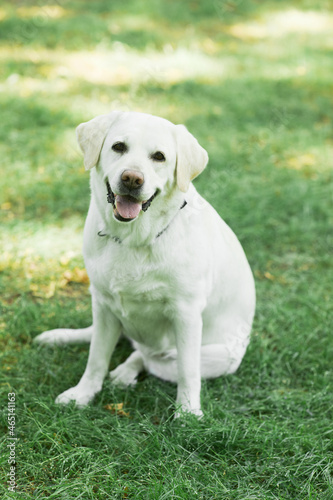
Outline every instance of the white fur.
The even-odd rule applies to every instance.
[[[122,332],[131,339],[135,350],[128,360],[111,372],[110,377],[115,383],[134,385],[138,374],[144,368],[158,377],[178,384],[177,403],[179,410],[201,415],[200,396],[201,377],[212,378],[235,372],[242,360],[248,344],[255,306],[255,293],[253,277],[244,253],[235,235],[211,206],[196,191],[191,180],[205,168],[208,159],[207,154],[185,127],[174,125],[166,120],[146,114],[113,112],[80,125],[78,129],[78,141],[84,153],[86,167],[91,169],[91,201],[84,231],[84,259],[91,283],[93,326],[79,330],[53,330],[39,335],[36,340],[42,343],[64,343],[92,340],[86,369],[78,385],[59,395],[56,401],[63,404],[75,399],[77,406],[87,405],[101,389],[112,353]],[[121,173],[127,169],[137,170],[144,175],[142,200],[146,200],[159,190],[149,209],[130,222],[120,222],[114,218],[112,206],[106,199],[105,179],[109,180],[112,190],[116,192]],[[115,141],[125,141],[129,150],[121,155],[110,148]],[[160,163],[152,160],[151,154],[158,150],[165,154],[167,161]],[[188,205],[180,209],[185,199]]]

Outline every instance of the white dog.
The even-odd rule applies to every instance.
[[[177,383],[177,410],[201,415],[200,396],[201,378],[212,378],[235,372],[240,364],[247,348],[255,307],[255,291],[253,277],[243,250],[235,235],[214,210],[196,191],[191,181],[202,172],[208,162],[208,155],[183,125],[175,125],[164,119],[143,113],[114,111],[81,124],[77,129],[77,138],[84,155],[84,166],[91,171],[91,201],[84,231],[84,257],[86,267],[91,283],[93,326],[80,330],[59,329],[45,332],[36,338],[39,343],[63,343],[91,341],[88,363],[79,383],[58,396],[55,402],[64,404],[74,400],[78,406],[87,405],[101,389],[113,351],[121,334],[125,334],[132,342],[135,350],[126,361],[110,373],[112,382],[126,385],[135,385],[138,374],[144,369],[165,380]]]

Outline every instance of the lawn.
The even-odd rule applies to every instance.
[[[1,431],[1,496],[5,499],[107,499],[160,500],[179,499],[228,500],[330,500],[333,496],[332,464],[333,458],[332,377],[333,189],[333,83],[333,7],[330,1],[310,0],[224,0],[188,1],[152,0],[105,1],[63,0],[42,2],[25,0],[0,3],[0,163],[1,253],[0,257]],[[152,113],[186,125],[210,154],[209,166],[194,183],[202,195],[213,205],[238,236],[246,252],[256,280],[257,308],[250,346],[237,374],[202,383],[203,419],[173,420],[176,387],[143,373],[136,387],[123,390],[106,381],[102,391],[85,410],[54,405],[56,395],[77,383],[85,368],[89,346],[48,347],[32,345],[32,339],[43,330],[59,327],[82,327],[91,324],[89,286],[81,253],[82,230],[89,202],[89,178],[74,138],[77,124],[113,109],[130,109]],[[110,364],[111,370],[132,351],[126,339],[122,339]],[[15,476],[15,492],[9,491],[7,481]],[[15,393],[15,403],[8,404],[8,393]],[[15,415],[15,431],[7,423]]]

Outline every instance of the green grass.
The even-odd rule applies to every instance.
[[[328,500],[333,496],[332,465],[332,363],[333,203],[332,78],[333,62],[329,50],[332,44],[333,10],[330,2],[317,0],[245,1],[98,1],[69,0],[45,3],[23,0],[13,5],[7,1],[0,6],[0,108],[0,208],[1,239],[0,272],[1,415],[2,445],[0,490],[3,498],[105,499]],[[256,279],[258,305],[250,347],[236,375],[202,383],[203,420],[173,421],[176,387],[143,373],[135,389],[119,390],[106,381],[100,396],[85,410],[56,407],[54,397],[78,381],[87,363],[87,345],[50,348],[32,345],[32,337],[48,328],[88,326],[91,316],[90,300],[81,251],[82,230],[89,201],[89,184],[75,140],[74,128],[82,121],[115,108],[147,111],[186,125],[208,151],[211,163],[195,184],[236,232],[244,247]],[[7,491],[8,458],[7,393],[16,392],[16,472],[17,488],[14,494]],[[125,339],[121,340],[109,368],[124,360],[132,350]],[[123,402],[123,410],[115,414],[103,407]]]

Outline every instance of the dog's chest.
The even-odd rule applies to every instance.
[[[169,297],[167,278],[157,274],[157,271],[143,271],[135,275],[134,273],[119,273],[119,271],[115,273],[110,273],[108,283],[108,295],[112,303],[112,307],[114,311],[120,313],[124,318],[136,317],[148,314],[153,315],[156,310],[159,314],[163,311],[163,307],[167,304]]]
[[[111,254],[102,253],[99,258],[86,264],[92,283],[103,295],[109,304],[111,309],[123,325],[126,334],[138,342],[157,346],[172,328],[171,312],[173,299],[173,282],[169,267],[165,265],[165,261],[151,252],[144,251],[139,249],[130,251],[119,248]]]
[[[153,271],[154,279],[153,283],[149,274],[141,276],[131,276],[129,280],[126,278],[122,281],[117,274],[115,281],[111,280],[109,297],[111,309],[121,322],[123,326],[125,334],[134,340],[142,344],[161,350],[171,346],[170,341],[174,339],[166,339],[173,331],[170,310],[170,305],[169,288],[167,282],[167,278],[163,279],[160,275],[159,280]]]

